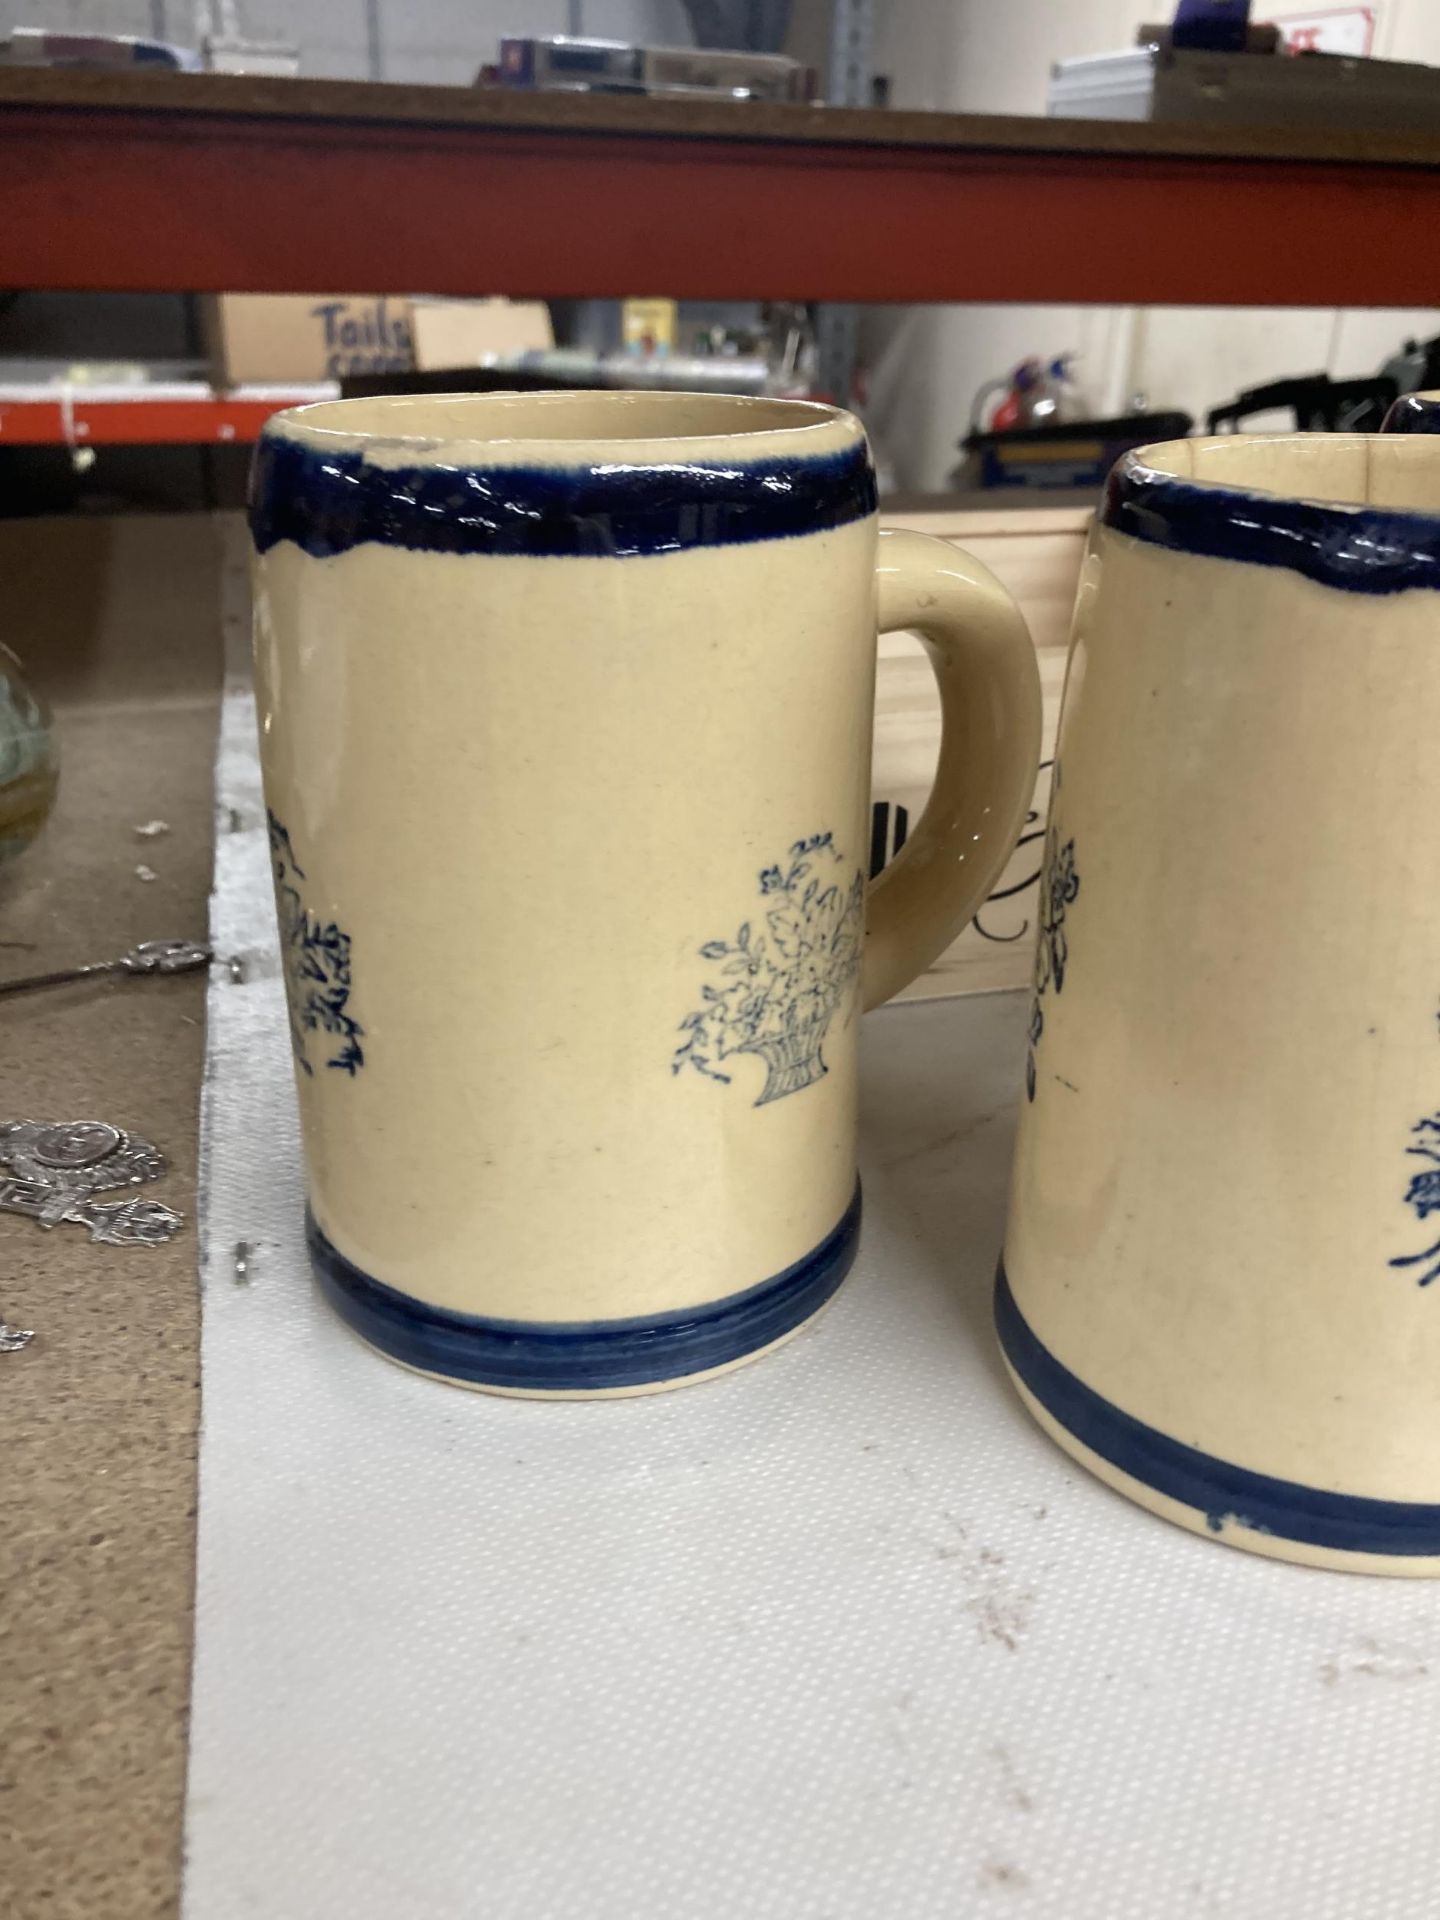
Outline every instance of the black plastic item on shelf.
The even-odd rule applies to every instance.
[[[1401,394],[1417,391],[1430,391],[1440,388],[1440,335],[1421,341],[1411,337],[1405,340],[1399,352],[1382,363],[1381,372],[1394,378]]]
[[[1118,457],[1136,447],[1188,436],[1194,424],[1191,416],[1179,410],[1071,422],[996,432],[971,432],[959,444],[964,458],[950,476],[950,485],[959,487],[1068,489],[1100,486]]]
[[[1209,433],[1215,434],[1222,426],[1239,432],[1242,420],[1261,412],[1284,409],[1291,410],[1298,431],[1376,431],[1399,391],[1397,380],[1388,375],[1376,375],[1334,382],[1326,373],[1282,379],[1243,391],[1233,401],[1209,411],[1207,419]]]
[[[571,390],[591,384],[582,376],[539,373],[526,370],[472,367],[434,371],[413,371],[342,375],[339,385],[342,398],[364,398],[391,395],[505,391],[518,392]]]

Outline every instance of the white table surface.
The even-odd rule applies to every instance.
[[[1393,1920],[1437,1911],[1440,1638],[1433,1587],[1289,1569],[1170,1529],[1089,1480],[1032,1427],[1005,1382],[988,1323],[1026,1015],[1019,995],[905,1006],[870,1016],[864,1036],[866,1221],[860,1262],[828,1313],[784,1351],[722,1380],[662,1397],[585,1405],[511,1402],[439,1387],[376,1360],[318,1302],[305,1275],[293,1092],[269,923],[268,872],[246,701],[228,701],[220,792],[242,829],[222,836],[214,920],[220,950],[257,954],[241,986],[217,967],[211,997],[199,1580],[185,1910],[188,1920],[544,1920],[944,1920],[995,1913],[1069,1920],[1167,1920],[1224,1914],[1278,1920]],[[253,1246],[249,1283],[236,1285],[229,1252],[242,1239]]]

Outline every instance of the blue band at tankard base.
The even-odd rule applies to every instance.
[[[747,462],[717,458],[626,464],[621,441],[612,462],[575,468],[374,464],[352,449],[325,451],[274,432],[261,437],[255,456],[248,515],[257,552],[289,540],[314,558],[330,558],[367,543],[434,553],[542,557],[637,557],[809,535],[867,518],[878,508],[874,471],[864,442],[839,451]]]
[[[1378,1499],[1334,1493],[1243,1469],[1179,1442],[1127,1414],[1083,1383],[1043,1345],[1022,1315],[1011,1290],[1002,1260],[996,1277],[994,1311],[1000,1345],[1015,1374],[1040,1406],[1086,1448],[1138,1483],[1202,1515],[1213,1532],[1239,1527],[1313,1547],[1360,1554],[1440,1557],[1440,1506]]]
[[[325,1296],[353,1329],[381,1351],[410,1367],[477,1385],[545,1393],[593,1392],[679,1379],[727,1365],[774,1343],[812,1317],[837,1289],[855,1259],[862,1213],[859,1185],[839,1225],[806,1256],[778,1274],[736,1294],[695,1308],[643,1317],[590,1322],[532,1322],[472,1316],[425,1304],[363,1273],[340,1254],[309,1215],[307,1229],[312,1265]]]
[[[1440,589],[1440,515],[1301,498],[1182,477],[1146,466],[1138,455],[1128,455],[1111,471],[1101,515],[1102,524],[1147,543],[1174,551],[1292,571],[1330,588],[1372,595],[1386,595],[1416,588]]]

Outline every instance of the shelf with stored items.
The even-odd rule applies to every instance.
[[[1440,134],[1105,122],[167,73],[110,73],[0,69],[0,275],[8,286],[109,290],[404,291],[613,296],[659,288],[678,298],[1409,306],[1434,304],[1435,273],[1422,238],[1440,214]]]

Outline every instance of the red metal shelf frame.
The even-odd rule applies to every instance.
[[[13,69],[0,75],[0,283],[45,288],[628,295],[917,302],[974,301],[1344,305],[1440,305],[1440,263],[1428,241],[1440,222],[1440,138],[1093,123],[266,80],[214,75],[96,75]]]

